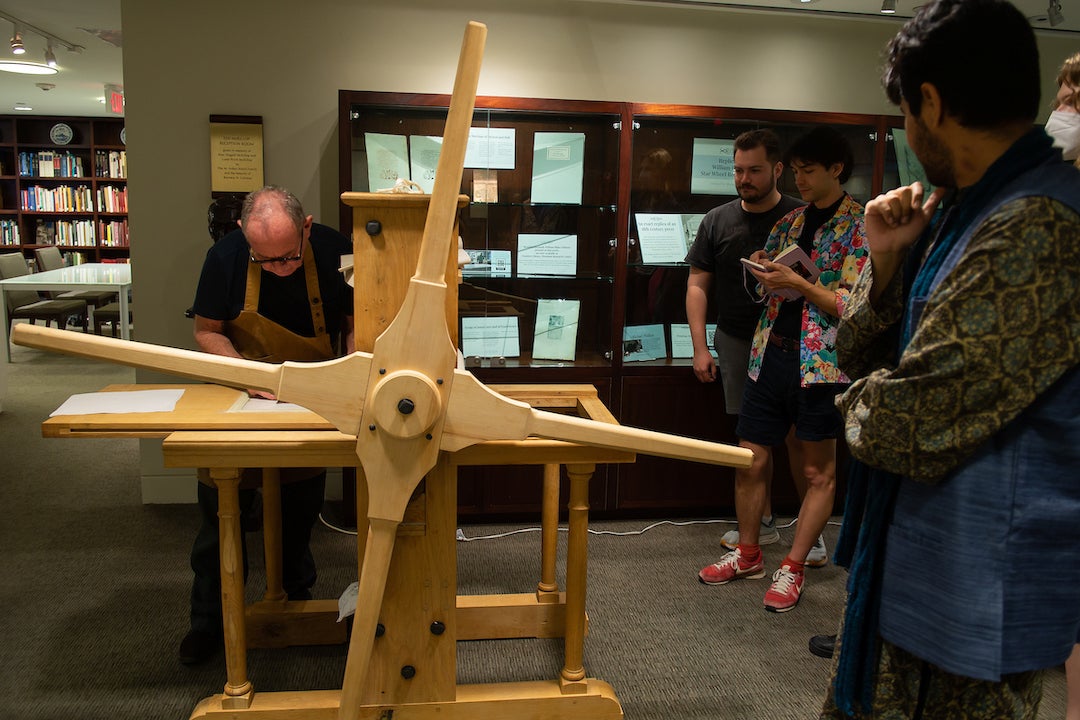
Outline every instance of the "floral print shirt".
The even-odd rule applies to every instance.
[[[834,292],[836,304],[832,314],[825,312],[809,301],[803,303],[800,338],[800,386],[823,383],[850,383],[850,379],[839,368],[836,356],[836,338],[837,326],[850,292],[869,257],[863,222],[863,207],[846,193],[836,212],[815,234],[813,252],[809,256],[821,273],[816,283]],[[769,335],[780,311],[783,299],[776,295],[770,295],[754,336],[748,370],[749,377],[755,381],[759,374]],[[798,209],[783,217],[772,230],[764,248],[771,258],[799,241],[804,222],[804,209]]]

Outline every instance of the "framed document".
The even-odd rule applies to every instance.
[[[580,301],[571,299],[539,299],[537,303],[537,314],[535,328],[533,350],[533,359],[575,360],[575,355]]]
[[[517,316],[498,316],[494,317],[461,317],[461,347],[463,355],[485,357],[515,357],[520,356],[518,320]]]
[[[667,357],[664,324],[649,324],[651,325],[629,326],[624,327],[623,338],[623,362],[646,361]]]

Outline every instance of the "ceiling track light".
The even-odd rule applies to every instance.
[[[55,71],[56,67],[55,49],[59,47],[74,53],[79,53],[86,49],[82,46],[68,41],[54,34],[26,22],[5,12],[0,9],[0,18],[13,24],[13,32],[11,40],[11,47],[13,54],[22,55],[26,52],[24,37],[30,34],[36,35],[47,41],[48,47],[45,55],[46,66]]]
[[[1062,10],[1060,0],[1049,0],[1047,12],[1048,20],[1051,27],[1059,25],[1063,23],[1065,19]]]
[[[880,11],[883,14],[895,14],[896,10],[897,0],[883,0]]]

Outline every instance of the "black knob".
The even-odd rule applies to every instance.
[[[368,220],[365,227],[367,233],[371,236],[376,236],[380,234],[382,230],[381,222],[377,220]]]
[[[406,665],[401,668],[401,674],[403,678],[408,679],[412,679],[416,673],[416,669],[410,665]]]
[[[430,629],[431,633],[435,635],[441,635],[445,632],[446,628],[444,624],[440,621],[436,621],[431,622]]]
[[[378,623],[376,629],[375,634],[376,638],[381,637],[385,634],[385,627],[382,623]]]
[[[399,400],[397,408],[400,413],[406,415],[411,414],[415,408],[414,402],[408,398],[403,398]]]

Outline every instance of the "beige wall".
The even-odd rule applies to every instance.
[[[209,243],[205,219],[209,196],[209,114],[262,115],[264,122],[266,180],[291,187],[318,220],[337,225],[337,89],[448,93],[466,20],[486,22],[489,34],[479,93],[491,95],[611,100],[892,114],[878,83],[881,48],[899,25],[894,20],[817,18],[800,15],[618,3],[589,0],[401,0],[213,1],[122,0],[131,233],[139,340],[192,348],[190,321],[182,313],[191,303],[201,261]],[[1040,37],[1044,63],[1044,96],[1052,97],[1054,69],[1076,46],[1059,35]]]

